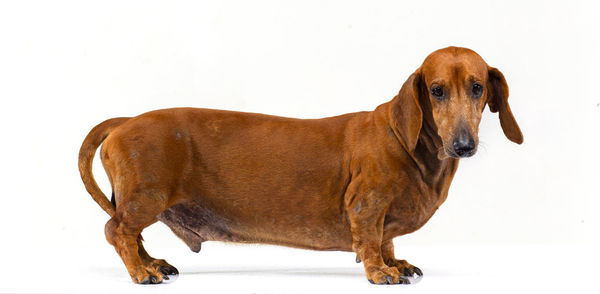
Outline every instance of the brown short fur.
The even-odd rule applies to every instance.
[[[454,145],[460,132],[476,143],[479,122],[486,103],[492,112],[499,112],[501,126],[509,140],[521,144],[523,137],[508,105],[508,87],[501,72],[487,65],[479,55],[469,49],[450,47],[433,52],[407,81],[393,100],[377,107],[374,111],[353,113],[322,119],[295,119],[258,114],[204,109],[184,108],[157,110],[136,117],[110,119],[95,127],[84,140],[79,156],[79,167],[86,189],[111,217],[106,226],[106,236],[123,260],[135,283],[158,283],[178,271],[163,260],[156,260],[147,254],[141,243],[141,230],[157,221],[162,221],[195,252],[200,251],[202,242],[211,240],[247,243],[267,243],[308,249],[354,251],[366,270],[367,279],[378,284],[407,283],[406,275],[421,274],[420,269],[394,257],[393,237],[416,231],[427,222],[445,199],[459,160]],[[99,189],[91,173],[93,156],[100,143],[102,161],[114,192],[114,206]],[[431,90],[435,85],[442,87],[446,96],[441,102],[431,95]],[[483,96],[474,99],[473,82],[483,85]]]

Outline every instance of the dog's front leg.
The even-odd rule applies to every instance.
[[[353,240],[352,246],[359,260],[363,262],[368,280],[372,283],[379,284],[409,284],[409,280],[402,276],[396,267],[391,267],[385,264],[382,255],[382,248],[383,226],[385,214],[386,201],[374,192],[368,193],[360,193],[350,199],[347,203],[347,207]]]
[[[408,277],[412,277],[416,274],[419,276],[423,276],[422,271],[417,267],[412,265],[405,260],[399,260],[395,258],[394,249],[394,245],[391,239],[389,240],[383,241],[382,246],[382,253],[383,259],[386,265],[390,266],[395,267],[399,270],[401,274]]]

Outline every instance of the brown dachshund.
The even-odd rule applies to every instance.
[[[405,261],[396,259],[392,238],[415,231],[425,224],[445,200],[460,158],[474,155],[478,145],[478,126],[486,103],[492,112],[498,112],[502,129],[509,140],[520,144],[524,139],[508,104],[508,87],[502,73],[487,64],[477,53],[465,48],[450,47],[433,52],[408,79],[394,99],[377,107],[374,111],[353,113],[322,119],[293,119],[260,114],[189,108],[156,110],[136,117],[110,119],[93,128],[83,142],[79,155],[79,169],[86,188],[93,198],[111,217],[105,227],[106,239],[115,247],[135,283],[160,283],[178,270],[163,260],[154,259],[142,248],[141,230],[157,221],[162,221],[195,252],[200,251],[202,242],[215,241],[274,244],[307,249],[353,251],[363,263],[368,281],[379,284],[409,283],[407,276],[422,275],[421,270]],[[92,162],[96,149],[102,144],[101,159],[113,189],[112,202],[101,192],[92,175]]]

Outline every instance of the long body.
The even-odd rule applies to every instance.
[[[143,248],[141,230],[157,221],[165,222],[194,252],[200,251],[202,242],[210,240],[249,243],[266,243],[311,249],[353,251],[364,265],[368,281],[379,284],[409,283],[409,276],[422,275],[421,270],[405,261],[394,258],[393,238],[416,230],[425,224],[445,200],[460,158],[471,156],[476,153],[478,125],[485,106],[498,113],[505,136],[519,144],[524,139],[507,102],[508,88],[502,73],[486,64],[475,52],[464,48],[450,47],[433,52],[404,84],[397,96],[370,112],[362,112],[321,119],[295,119],[248,113],[204,109],[180,108],[154,111],[132,118],[109,119],[95,127],[84,140],[79,155],[79,169],[86,188],[93,198],[111,217],[105,228],[106,237],[122,258],[135,283],[159,283],[178,271],[166,261],[152,258]],[[102,161],[112,186],[114,198],[111,203],[97,185],[91,172],[93,156],[100,144]]]
[[[387,146],[398,144],[395,135],[379,125],[386,119],[377,120],[377,114],[385,115],[384,106],[379,111],[354,113],[325,119],[295,119],[248,113],[187,108],[169,109],[151,112],[127,121],[106,138],[101,152],[102,158],[113,183],[118,182],[119,171],[113,171],[113,161],[128,162],[127,172],[134,171],[138,179],[152,183],[167,173],[170,182],[162,184],[177,188],[171,192],[169,209],[159,215],[158,219],[164,222],[195,251],[200,250],[200,243],[207,240],[274,244],[321,250],[335,250],[352,251],[352,238],[346,203],[351,200],[354,191],[348,187],[365,184],[382,185],[381,189],[394,191],[395,197],[386,215],[386,239],[414,231],[426,222],[446,197],[450,180],[445,178],[442,186],[437,179],[421,179],[422,173],[410,171],[419,168],[412,162],[402,162]],[[457,164],[445,164],[446,173],[453,174]],[[374,163],[370,160],[388,155],[391,159]],[[379,175],[380,179],[372,179],[364,174]],[[115,196],[118,206],[120,195],[118,191]],[[434,197],[434,202],[422,200]],[[396,153],[402,153],[401,148],[397,148]]]

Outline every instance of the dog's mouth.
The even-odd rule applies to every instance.
[[[466,158],[471,157],[476,154],[476,149],[471,150],[473,151],[469,151],[465,153],[461,154],[460,155],[455,152],[451,151],[448,155],[453,158],[459,159],[462,158]]]
[[[461,150],[458,152],[455,151],[450,148],[444,147],[439,150],[438,155],[438,159],[442,160],[448,158],[453,158],[458,159],[471,157],[476,154],[477,150],[477,148],[476,147],[470,150]]]

